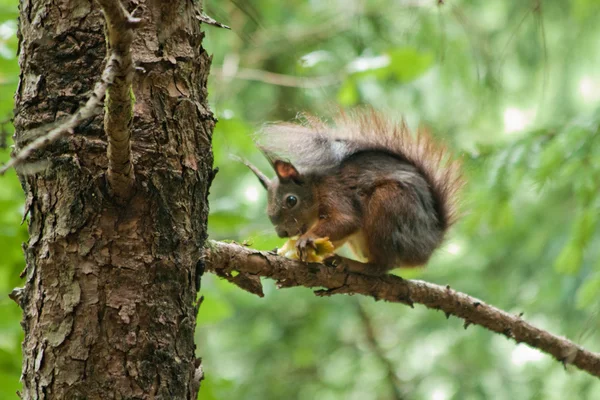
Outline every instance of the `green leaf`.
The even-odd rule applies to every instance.
[[[573,242],[569,242],[563,249],[557,258],[555,262],[554,267],[556,271],[565,274],[574,274],[578,272],[580,268],[582,262],[583,256],[583,249],[579,246]]]
[[[355,83],[353,79],[350,78],[345,80],[338,92],[337,96],[337,100],[340,105],[345,106],[352,106],[358,103],[359,97],[358,91]]]
[[[582,248],[586,247],[592,235],[596,229],[598,223],[600,218],[600,215],[597,209],[590,208],[582,211],[578,216],[575,221],[573,229],[573,241]]]
[[[555,267],[558,272],[569,274],[574,274],[579,271],[583,260],[583,255],[595,230],[600,217],[595,209],[592,207],[588,209],[580,211],[575,220],[572,227],[569,242],[563,249],[556,260]]]
[[[591,305],[594,301],[598,301],[600,297],[600,274],[597,274],[587,279],[578,290],[576,296],[576,305],[578,309],[583,309]]]
[[[395,78],[402,82],[407,82],[415,79],[426,72],[433,64],[434,58],[432,53],[426,52],[420,52],[411,47],[405,47],[392,50],[388,53],[391,59],[390,68]]]

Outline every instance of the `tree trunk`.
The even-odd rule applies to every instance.
[[[194,339],[198,272],[196,266],[206,237],[207,197],[212,175],[211,134],[215,122],[206,102],[206,83],[211,59],[201,45],[203,37],[197,15],[200,5],[188,0],[138,0],[125,3],[126,8],[145,21],[136,31],[132,51],[137,68],[132,89],[136,99],[132,131],[132,148],[136,182],[135,193],[129,203],[121,206],[112,200],[106,186],[107,148],[101,114],[86,122],[70,136],[37,153],[37,160],[49,160],[43,171],[21,176],[29,214],[29,242],[24,246],[26,255],[26,286],[18,297],[24,311],[22,399],[195,399],[199,381]],[[106,51],[103,16],[96,2],[85,0],[22,0],[20,8],[20,84],[16,94],[15,139],[18,146],[31,139],[32,129],[58,121],[74,112],[89,95],[103,68]]]

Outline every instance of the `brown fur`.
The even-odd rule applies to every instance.
[[[296,165],[302,167],[318,167],[319,161],[311,158],[321,157],[317,152],[303,159],[311,149],[307,142],[311,138],[334,140],[338,139],[356,143],[352,150],[362,151],[367,149],[380,150],[392,153],[407,160],[411,165],[415,166],[428,182],[434,198],[443,228],[447,229],[455,223],[459,215],[458,206],[458,194],[464,183],[461,172],[461,163],[457,160],[451,160],[446,147],[435,141],[427,131],[420,129],[416,135],[412,135],[403,119],[399,122],[386,117],[372,109],[364,109],[351,112],[340,112],[333,120],[332,126],[313,116],[304,114],[302,124],[282,123],[268,125],[259,136],[259,143],[266,152],[289,158]],[[328,160],[319,162],[326,164]],[[305,162],[312,163],[307,166]]]
[[[445,233],[457,218],[457,192],[462,185],[459,162],[450,160],[444,147],[436,144],[428,134],[422,131],[413,137],[403,122],[397,124],[370,110],[350,114],[340,113],[332,127],[313,117],[305,117],[304,125],[286,124],[271,125],[264,130],[260,139],[260,147],[270,160],[277,174],[277,179],[267,182],[269,197],[268,214],[280,236],[300,235],[297,245],[301,255],[317,238],[328,237],[337,248],[348,241],[354,250],[366,258],[367,264],[346,260],[346,266],[351,270],[363,273],[378,274],[397,266],[414,266],[426,263],[435,249],[441,244]]]

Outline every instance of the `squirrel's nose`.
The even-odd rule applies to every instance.
[[[285,230],[280,228],[276,228],[276,232],[279,237],[282,238],[286,237],[288,236],[288,232]]]

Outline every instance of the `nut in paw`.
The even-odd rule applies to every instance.
[[[318,238],[314,239],[310,238],[296,238],[290,239],[278,250],[278,254],[294,260],[301,260],[307,262],[313,262],[322,263],[325,258],[330,257],[333,253],[334,247],[330,240],[326,238]]]

